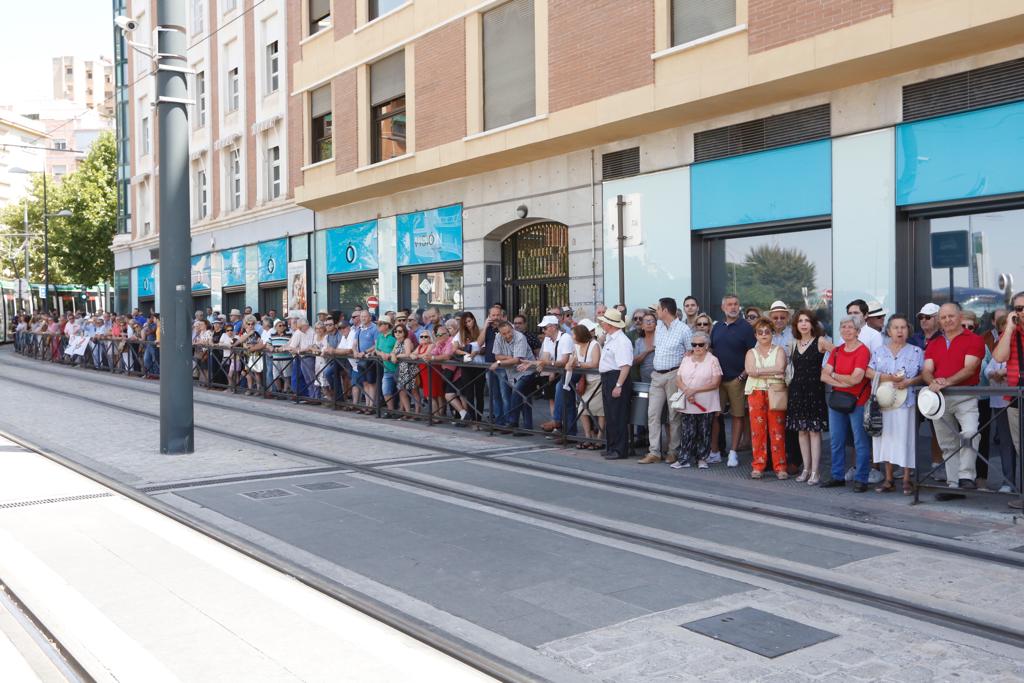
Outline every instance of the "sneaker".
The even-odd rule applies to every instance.
[[[739,464],[738,454],[733,450],[729,452],[727,466],[730,467],[737,467]],[[709,460],[710,463],[710,457]]]
[[[855,474],[855,467],[850,467],[847,471],[845,475],[845,481],[849,482],[854,480]]]
[[[691,468],[692,466],[691,462],[688,460],[684,461],[682,461],[681,469],[682,468]]]
[[[708,455],[706,459],[709,464],[714,464],[721,463],[722,460],[721,453],[716,451],[713,451]]]
[[[884,478],[884,476],[880,470],[872,469],[869,471],[868,482],[870,484],[876,484],[882,482]]]
[[[752,479],[758,480],[763,478],[763,472],[756,470],[752,470],[750,475]]]
[[[976,489],[978,488],[974,480],[966,479],[960,479],[958,482],[959,488],[966,489]]]
[[[661,462],[661,455],[650,453],[638,461],[639,464],[650,464],[654,463]]]
[[[958,489],[960,488],[959,483],[955,482],[949,482],[947,485],[948,488],[953,489]]]
[[[785,480],[789,478],[789,476],[788,472],[784,470],[781,470],[775,473],[778,480]]]
[[[1012,489],[1010,485],[1006,484],[1003,484],[998,490],[999,493],[1012,493]]]
[[[702,459],[698,461],[698,469],[709,469],[709,466],[706,460],[707,459]]]
[[[671,469],[680,469],[685,467],[689,467],[689,464],[682,461],[677,461],[670,464]]]
[[[856,493],[862,493],[868,491],[868,485],[863,482],[855,482],[852,490]]]

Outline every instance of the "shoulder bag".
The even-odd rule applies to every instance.
[[[871,384],[872,389],[870,398],[864,412],[863,421],[864,428],[867,434],[872,437],[878,437],[882,435],[883,427],[883,421],[882,412],[876,396],[880,376],[877,372]]]
[[[792,360],[797,348],[797,342],[794,340],[790,340],[787,344],[785,351],[786,351],[787,363],[785,371],[785,383],[787,386],[791,384],[795,375],[795,368]]]
[[[856,409],[857,404],[864,392],[867,386],[865,381],[859,393],[855,395],[846,391],[838,391],[834,388],[830,393],[828,399],[828,404],[831,409],[839,413],[850,414]],[[840,346],[836,346],[833,352],[833,357],[838,356],[842,351]]]
[[[587,384],[587,374],[582,374],[579,378],[576,385],[576,391],[579,396],[583,396],[586,392]],[[589,357],[589,352],[592,342],[588,342],[584,355],[583,362],[587,362]]]

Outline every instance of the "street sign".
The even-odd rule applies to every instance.
[[[371,296],[367,298],[367,307],[372,311],[376,311],[379,306],[379,300],[377,296]]]
[[[29,282],[26,279],[22,278],[18,280],[18,286],[19,298],[24,301],[29,301],[31,298],[31,287]]]
[[[967,230],[960,230],[956,231],[931,233],[931,266],[935,269],[968,267],[970,263],[969,256],[969,235]]]

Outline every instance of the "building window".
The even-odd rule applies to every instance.
[[[61,181],[67,173],[67,169],[66,165],[54,165],[51,170],[54,178],[57,182]]]
[[[208,188],[206,170],[198,170],[196,174],[196,216],[198,221],[206,218],[208,211]]]
[[[55,139],[53,142],[53,150],[67,150],[67,143],[66,139]]]
[[[205,71],[198,71],[195,78],[196,100],[196,124],[199,128],[206,126],[207,105],[205,75]]]
[[[203,33],[204,29],[204,4],[203,0],[191,0],[191,30],[194,36],[195,35]]]
[[[229,152],[228,177],[229,210],[236,210],[241,208],[242,200],[242,183],[240,149],[234,148]]]
[[[240,91],[239,70],[237,66],[228,71],[228,80],[227,84],[228,94],[228,112],[234,112],[238,110],[240,101]]]
[[[408,2],[410,0],[368,0],[368,19],[373,20],[381,16],[390,12]]]
[[[143,223],[143,228],[142,232],[143,236],[151,234],[152,229],[150,220]]]
[[[276,40],[269,43],[266,47],[266,93],[269,94],[277,91],[279,87],[279,44]]]
[[[267,201],[279,198],[281,194],[281,159],[279,146],[268,147],[267,154],[267,166],[266,170],[267,186]]]
[[[534,10],[533,0],[513,0],[483,14],[483,52],[484,128],[488,130],[529,118],[536,114]]]
[[[226,13],[232,11],[236,9],[238,4],[237,0],[223,0],[223,12]]]
[[[142,156],[150,155],[150,126],[149,117],[143,117],[141,121],[141,129],[140,133]]]
[[[330,0],[308,0],[309,20],[309,35],[311,36],[331,26],[331,4]]]
[[[330,86],[326,85],[312,92],[310,97],[311,113],[311,164],[333,158],[331,90]]]
[[[405,154],[407,150],[406,135],[404,51],[400,51],[370,66],[371,114],[371,164]]]
[[[736,0],[672,0],[672,46],[681,45],[735,26],[736,20]]]

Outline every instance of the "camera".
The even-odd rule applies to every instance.
[[[123,32],[128,33],[135,31],[139,25],[138,21],[122,15],[123,16],[117,16],[114,20],[115,25]]]

